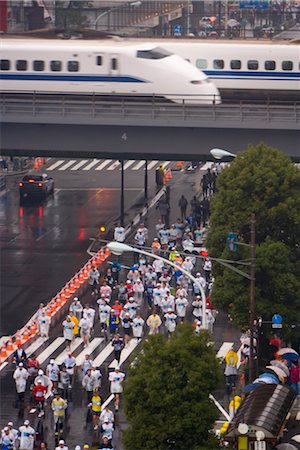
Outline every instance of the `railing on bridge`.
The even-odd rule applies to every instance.
[[[1,94],[0,99],[0,111],[3,121],[8,121],[15,116],[22,116],[39,118],[54,117],[73,118],[112,119],[124,118],[157,121],[164,119],[170,121],[174,120],[191,121],[199,120],[212,121],[252,122],[260,121],[282,123],[300,123],[300,102],[269,102],[257,104],[245,100],[238,103],[229,103],[206,105],[196,105],[188,104],[184,101],[177,103],[163,101],[154,97],[147,100],[143,98],[130,99],[119,95],[114,97],[94,95],[81,96],[67,95],[38,95],[33,93],[29,95]]]

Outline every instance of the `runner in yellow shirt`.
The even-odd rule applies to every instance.
[[[99,393],[99,389],[95,388],[93,391],[93,395],[91,399],[91,404],[90,402],[89,406],[91,409],[92,417],[94,428],[96,431],[99,427],[99,421],[101,410],[101,406],[102,400]]]

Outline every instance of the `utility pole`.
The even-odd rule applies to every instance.
[[[255,306],[255,298],[254,294],[255,284],[255,274],[256,256],[255,245],[256,247],[255,232],[255,224],[256,222],[255,213],[251,213],[251,225],[250,238],[251,236],[250,245],[250,256],[251,260],[250,265],[250,347],[249,370],[249,383],[252,383],[255,378],[254,369],[254,328]]]

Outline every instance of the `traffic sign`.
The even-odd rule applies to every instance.
[[[235,252],[236,252],[238,248],[237,243],[237,233],[231,232],[227,234],[227,246],[230,251]]]
[[[181,36],[182,34],[182,26],[178,24],[176,25],[174,25],[173,28],[173,32],[175,36]]]
[[[277,329],[281,329],[282,327],[282,322],[283,320],[281,315],[277,314],[275,314],[274,316],[273,314],[272,321],[272,328]]]

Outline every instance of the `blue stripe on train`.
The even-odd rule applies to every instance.
[[[229,80],[230,78],[237,79],[246,79],[248,78],[259,79],[263,78],[272,80],[281,79],[285,80],[292,79],[300,79],[300,72],[284,72],[264,71],[266,72],[260,71],[237,71],[215,70],[202,70],[206,75],[210,77],[214,77],[220,79],[225,79],[228,77]]]
[[[6,73],[0,72],[0,79],[6,80],[10,80],[41,81],[59,81],[92,82],[107,82],[130,83],[144,83],[149,81],[137,78],[129,76],[109,75],[63,75],[41,74],[32,74],[24,73],[20,74],[12,73]]]

